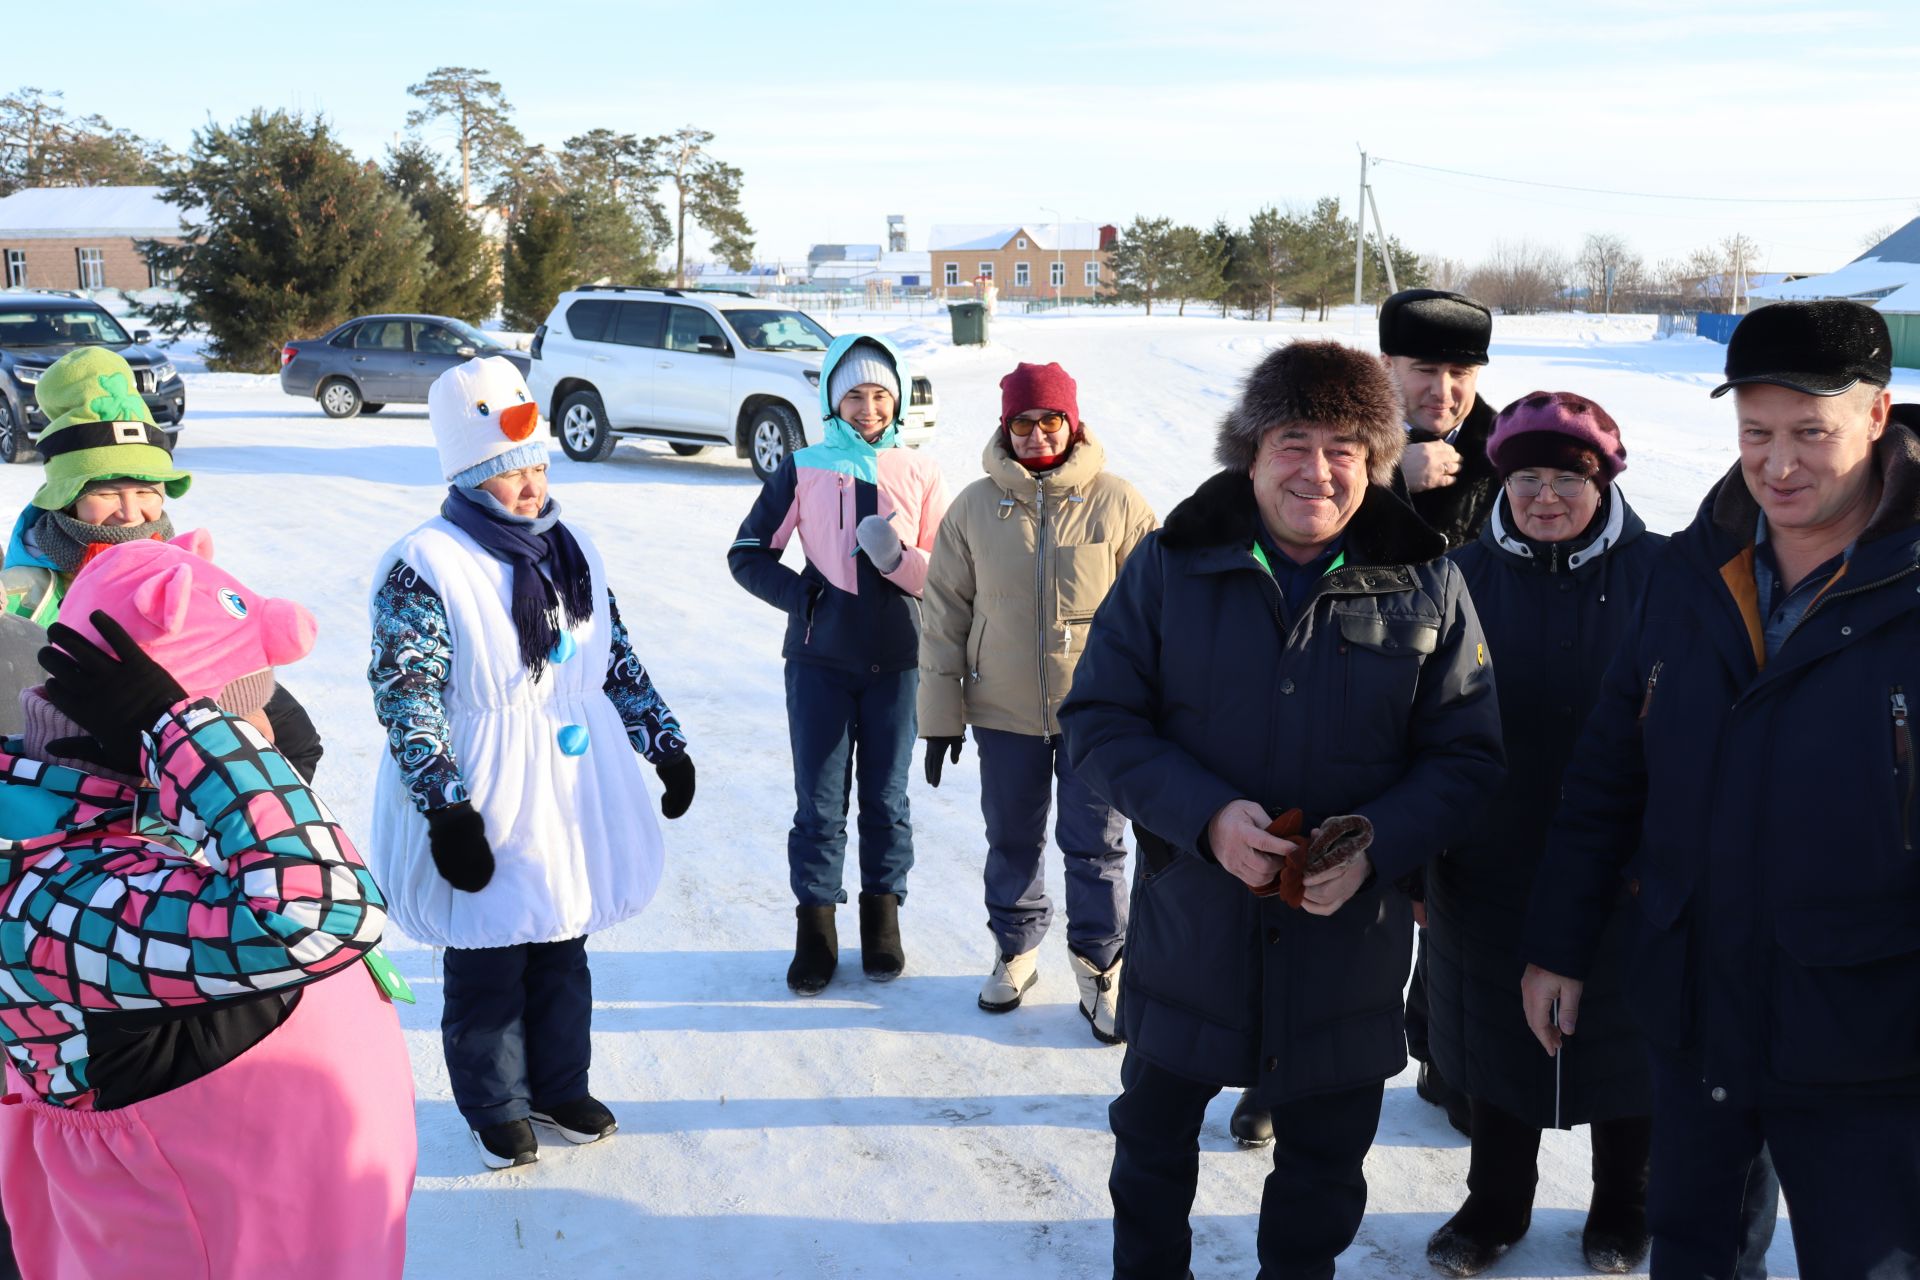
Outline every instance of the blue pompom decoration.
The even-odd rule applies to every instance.
[[[583,725],[569,724],[560,729],[557,736],[559,745],[564,754],[576,757],[584,754],[589,748],[590,736],[588,731]]]
[[[564,663],[571,659],[577,651],[577,644],[569,632],[561,632],[558,637],[550,654],[550,661],[556,664]]]

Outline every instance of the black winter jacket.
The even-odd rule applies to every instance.
[[[1426,524],[1445,539],[1448,552],[1470,544],[1480,535],[1500,490],[1499,478],[1486,452],[1496,410],[1479,395],[1461,425],[1453,444],[1462,457],[1461,470],[1453,484],[1409,495],[1403,477],[1396,473],[1393,490],[1412,506]],[[1427,430],[1409,428],[1409,443],[1427,443],[1443,438]]]
[[[1347,530],[1344,564],[1325,575],[1298,618],[1287,619],[1278,585],[1250,552],[1260,520],[1248,476],[1224,472],[1203,483],[1133,555],[1096,616],[1060,719],[1072,767],[1135,825],[1142,854],[1134,888],[1121,1002],[1122,1022],[1133,1053],[1190,1079],[1257,1087],[1269,1103],[1356,1087],[1394,1075],[1406,1062],[1401,1000],[1411,956],[1411,912],[1393,882],[1458,837],[1501,776],[1498,711],[1483,637],[1457,568],[1437,556],[1441,541],[1384,488],[1369,489]],[[1275,811],[1300,806],[1311,826],[1330,816],[1359,812],[1375,824],[1374,877],[1334,915],[1322,918],[1258,897],[1210,858],[1204,834],[1214,813],[1240,797]]]
[[[1521,942],[1530,894],[1565,771],[1583,723],[1666,538],[1649,532],[1615,487],[1593,533],[1562,544],[1531,544],[1512,535],[1510,510],[1502,496],[1476,542],[1455,554],[1500,671],[1500,711],[1509,773],[1495,800],[1480,811],[1467,839],[1449,849],[1427,871],[1429,1033],[1434,1062],[1449,1082],[1536,1127],[1555,1125],[1556,1069],[1526,1026],[1520,995]],[[1582,1002],[1578,1034],[1560,1065],[1558,1124],[1568,1126],[1650,1112],[1645,1044],[1627,1011],[1622,988],[1631,910],[1621,888]]]
[[[1876,450],[1883,497],[1846,566],[1769,661],[1763,661],[1751,563],[1758,510],[1736,466],[1713,490],[1657,567],[1571,764],[1529,915],[1526,959],[1575,979],[1588,976],[1623,873],[1638,905],[1629,976],[1631,999],[1651,1042],[1690,1061],[1730,1105],[1864,1092],[1920,1093],[1920,823],[1911,704],[1920,693],[1920,436],[1920,406],[1902,406]]]

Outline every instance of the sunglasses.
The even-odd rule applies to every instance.
[[[1065,429],[1071,424],[1065,415],[1058,413],[1049,413],[1037,419],[1018,417],[1010,419],[1006,426],[1014,436],[1025,438],[1038,428],[1043,434],[1053,434]]]

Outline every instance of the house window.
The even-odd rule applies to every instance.
[[[1050,285],[1056,289],[1065,286],[1065,270],[1063,262],[1057,260],[1050,264]]]
[[[1084,265],[1084,278],[1085,286],[1090,289],[1098,289],[1100,282],[1100,263],[1096,260],[1089,260]]]
[[[1023,237],[1018,237],[1016,243],[1016,249],[1023,251],[1029,248],[1029,244],[1027,238]]]
[[[97,248],[80,248],[76,250],[78,269],[78,287],[82,289],[101,289],[105,287],[103,250]]]
[[[154,260],[148,259],[149,288],[172,290],[177,289],[178,271],[176,267],[163,267]]]
[[[1027,262],[1022,261],[1015,264],[1014,285],[1019,288],[1025,288],[1030,286],[1030,267]]]
[[[20,249],[7,249],[5,253],[5,285],[10,288],[25,288],[27,284],[27,269],[25,251]]]
[[[982,279],[991,281],[994,277],[994,263],[990,261],[981,261],[979,264],[978,276]]]
[[[946,262],[944,266],[944,284],[950,288],[959,285],[958,264],[954,262]]]

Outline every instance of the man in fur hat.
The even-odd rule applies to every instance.
[[[1141,864],[1122,982],[1123,1094],[1111,1107],[1116,1277],[1186,1275],[1203,1110],[1223,1086],[1249,1087],[1272,1115],[1274,1164],[1264,1196],[1258,1252],[1265,1276],[1327,1277],[1357,1231],[1367,1199],[1361,1164],[1377,1127],[1384,1082],[1406,1064],[1401,999],[1411,954],[1411,906],[1392,885],[1465,831],[1470,814],[1494,792],[1502,772],[1499,720],[1484,638],[1457,568],[1438,557],[1443,541],[1387,490],[1406,438],[1398,399],[1380,362],[1335,342],[1293,342],[1257,365],[1219,432],[1220,471],[1136,549],[1095,620],[1060,720],[1074,770],[1135,824]]]

